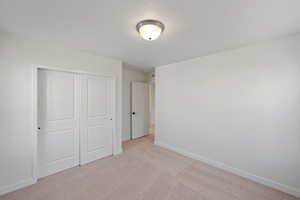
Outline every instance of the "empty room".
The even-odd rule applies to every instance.
[[[25,0],[0,0],[0,200],[300,200],[300,0],[295,0],[190,0],[186,1],[168,0]]]

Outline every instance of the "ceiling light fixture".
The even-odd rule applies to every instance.
[[[151,20],[144,20],[140,22],[136,25],[136,28],[142,38],[149,41],[156,40],[161,34],[164,30],[165,27],[164,24],[159,21],[150,19]]]

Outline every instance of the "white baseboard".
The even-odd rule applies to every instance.
[[[178,148],[174,146],[156,140],[155,143],[157,145],[173,151],[178,153],[196,160],[198,160],[214,167],[219,168],[237,175],[251,180],[258,183],[262,184],[281,191],[292,195],[298,197],[300,197],[300,189],[295,188],[290,186],[279,183],[270,179],[269,179],[255,175],[245,171],[232,167],[220,162],[213,160],[207,158],[184,150],[185,149]]]
[[[20,181],[17,183],[5,186],[0,188],[0,195],[3,195],[7,193],[12,192],[14,191],[22,188],[33,184],[36,183],[36,179],[32,178],[31,178],[24,180]]]
[[[123,153],[123,149],[119,150],[118,152],[114,152],[113,155],[114,156],[115,156],[119,155]]]

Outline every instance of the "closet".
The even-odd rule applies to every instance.
[[[113,110],[114,94],[113,81],[112,77],[68,72],[43,69],[38,69],[37,90],[37,100],[38,104],[37,121],[38,126],[37,149],[37,171],[39,178],[50,175],[68,168],[84,164],[107,156],[112,155],[113,139]]]

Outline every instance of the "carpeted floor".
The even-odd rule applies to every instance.
[[[1,197],[0,200],[293,200],[297,199],[291,196],[245,179],[212,167],[202,163],[185,157],[173,152],[154,145],[152,136],[146,137],[123,143],[124,153],[118,156],[105,158],[81,167],[76,167],[42,179],[36,184]]]

